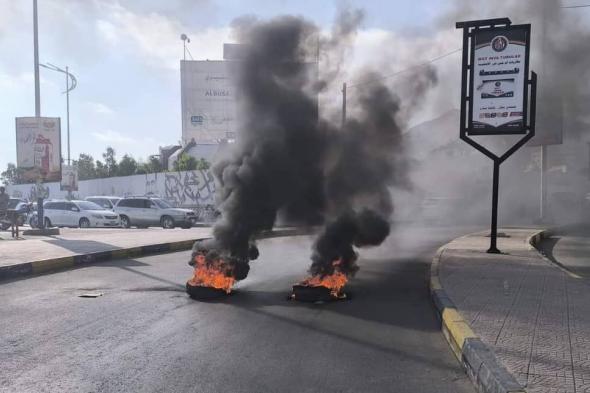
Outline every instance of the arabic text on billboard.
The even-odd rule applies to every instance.
[[[525,99],[528,35],[526,27],[510,27],[498,29],[484,30],[476,32],[474,39],[474,65],[472,77],[471,123],[469,128],[475,133],[481,132],[490,133],[517,133],[525,131]]]
[[[61,153],[60,122],[60,118],[40,117],[22,117],[16,119],[17,164],[18,167],[23,170],[23,176],[26,181],[59,181],[61,178]]]

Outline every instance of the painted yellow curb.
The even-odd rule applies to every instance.
[[[66,257],[53,259],[49,260],[43,260],[31,262],[33,275],[34,274],[44,273],[48,271],[74,266],[74,256],[69,256],[71,257]]]
[[[171,251],[182,250],[190,249],[195,241],[193,240],[188,240],[186,241],[182,241],[171,243],[169,247]]]
[[[468,324],[457,310],[453,308],[444,308],[442,315],[442,319],[443,331],[447,340],[451,345],[453,351],[458,359],[461,360],[463,346],[467,338],[475,338],[477,337]]]

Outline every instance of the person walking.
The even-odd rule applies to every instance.
[[[8,208],[9,203],[10,199],[9,195],[5,193],[5,187],[1,186],[0,187],[0,215],[5,215]]]

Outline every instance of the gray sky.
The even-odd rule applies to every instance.
[[[363,62],[391,72],[426,60],[460,47],[460,41],[452,23],[443,23],[439,18],[456,2],[435,0],[392,1],[284,0],[171,0],[165,2],[154,0],[39,0],[40,61],[68,67],[78,80],[78,87],[71,95],[71,136],[72,158],[86,152],[100,159],[107,145],[114,146],[119,158],[127,152],[139,160],[156,153],[159,145],[177,143],[181,137],[179,60],[182,55],[182,43],[178,36],[184,32],[191,38],[190,50],[195,59],[217,59],[222,57],[222,42],[231,42],[229,24],[234,18],[247,14],[265,18],[287,13],[302,15],[328,30],[339,6],[363,7],[367,15],[355,45],[355,57],[348,66],[353,68]],[[32,0],[0,0],[0,151],[0,170],[4,170],[7,163],[16,161],[14,117],[34,115],[33,59],[32,46]],[[62,117],[62,153],[66,156],[64,76],[41,68],[41,115]],[[458,105],[447,99],[425,109],[423,117],[431,117]],[[459,55],[441,61],[441,67],[457,67]]]

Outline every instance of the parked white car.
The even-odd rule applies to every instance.
[[[113,210],[115,205],[116,205],[119,200],[123,198],[119,197],[113,196],[89,196],[91,197],[86,197],[85,200],[91,202],[95,203],[108,210]]]
[[[82,228],[97,227],[121,227],[121,221],[119,215],[92,202],[75,200],[73,201],[60,200],[58,201],[48,201],[43,205],[44,209],[45,225],[47,227],[55,226],[62,227],[78,227]]]
[[[135,226],[139,228],[146,228],[150,226],[160,226],[166,229],[173,228],[177,226],[187,229],[193,226],[196,221],[196,215],[191,209],[176,208],[163,199],[150,197],[127,197],[120,200],[115,207],[114,211],[121,216],[122,226],[128,228],[131,226]]]

